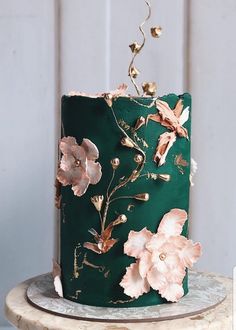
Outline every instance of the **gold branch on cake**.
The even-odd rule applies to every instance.
[[[98,254],[102,254],[106,253],[117,243],[118,239],[112,238],[112,234],[115,227],[124,223],[128,220],[126,214],[121,214],[107,225],[109,206],[117,200],[126,199],[132,199],[147,203],[150,197],[148,192],[140,192],[133,195],[127,195],[115,196],[115,194],[130,183],[132,183],[143,176],[147,176],[150,174],[142,174],[146,161],[146,154],[140,146],[139,146],[136,132],[145,122],[142,117],[138,118],[134,128],[123,122],[124,128],[120,125],[120,121],[118,121],[112,105],[110,107],[115,122],[117,126],[122,133],[123,137],[120,142],[123,147],[135,151],[134,159],[135,167],[129,175],[122,177],[122,179],[118,181],[118,184],[111,188],[115,178],[117,169],[119,168],[121,162],[120,159],[116,157],[111,160],[112,174],[105,195],[97,195],[92,197],[91,201],[98,213],[101,225],[101,232],[99,233],[93,228],[89,229],[89,233],[93,236],[94,242],[85,242],[82,246]],[[156,174],[155,178],[152,172],[152,179],[159,179],[166,181],[170,181],[168,175],[164,174]],[[131,136],[126,132],[130,130],[133,134]]]

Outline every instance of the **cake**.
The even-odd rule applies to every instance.
[[[161,97],[155,97],[156,87],[155,83],[143,83],[143,95],[133,96],[127,93],[127,86],[123,84],[115,91],[94,95],[74,92],[62,97],[61,110],[62,136],[59,143],[60,155],[56,184],[56,204],[60,211],[60,244],[59,259],[54,262],[53,272],[55,288],[60,296],[81,304],[106,307],[141,307],[179,301],[188,291],[188,271],[201,255],[201,245],[188,239],[189,201],[191,158],[190,154],[191,138],[191,97],[188,93],[181,95],[171,94]],[[130,46],[133,56],[129,71],[130,78],[138,90],[135,80],[138,72],[132,62],[142,47],[135,43]],[[151,32],[154,37],[159,36],[161,28],[152,28]]]

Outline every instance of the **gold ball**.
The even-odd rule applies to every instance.
[[[143,156],[139,154],[137,154],[134,156],[134,160],[137,164],[141,164],[143,160]]]
[[[120,164],[120,159],[119,158],[115,158],[111,160],[111,163],[112,167],[114,170],[118,168]]]
[[[161,253],[159,256],[159,258],[162,262],[163,261],[166,259],[166,254],[165,253]]]

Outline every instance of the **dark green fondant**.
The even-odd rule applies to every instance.
[[[102,180],[96,185],[90,185],[85,195],[78,197],[74,196],[71,186],[62,187],[61,234],[61,257],[62,281],[65,298],[84,304],[99,306],[120,307],[136,307],[167,303],[156,291],[152,290],[133,301],[115,304],[111,302],[131,300],[132,299],[123,293],[123,288],[119,284],[128,266],[136,260],[124,254],[123,246],[127,239],[130,230],[140,231],[144,227],[155,233],[163,216],[173,208],[179,208],[188,211],[189,205],[190,139],[178,137],[168,154],[165,165],[158,167],[153,159],[159,136],[168,130],[160,124],[150,120],[147,126],[142,126],[138,131],[138,135],[147,142],[149,148],[142,148],[146,151],[147,159],[144,172],[171,174],[171,182],[147,180],[144,176],[118,191],[116,196],[137,194],[146,192],[150,194],[150,200],[145,202],[130,200],[118,200],[111,204],[108,215],[107,223],[111,222],[120,214],[126,214],[128,221],[118,226],[113,230],[112,237],[120,240],[105,254],[99,255],[82,247],[79,251],[77,262],[80,267],[85,254],[88,262],[101,268],[95,268],[84,264],[77,279],[73,277],[74,263],[74,249],[78,243],[93,242],[93,236],[87,231],[93,227],[99,234],[101,229],[98,214],[90,200],[93,195],[105,195],[112,174],[111,159],[117,156],[121,161],[112,186],[116,185],[121,177],[129,175],[134,170],[136,165],[134,161],[135,150],[121,146],[120,141],[123,135],[116,125],[110,109],[103,98],[92,98],[81,96],[62,96],[62,122],[64,130],[64,136],[74,136],[80,145],[83,138],[88,138],[98,147],[100,155],[98,160],[102,166]],[[114,112],[119,120],[123,120],[129,125],[133,127],[138,117],[157,112],[156,107],[148,108],[139,105],[128,97],[119,97],[113,104]],[[187,94],[179,96],[171,94],[160,98],[174,108],[179,98],[183,100],[184,108],[191,105],[191,96]],[[189,165],[184,168],[184,174],[179,169],[174,163],[175,156],[181,154]],[[152,99],[148,98],[136,98],[140,103],[148,105]],[[190,118],[184,125],[191,137]],[[188,292],[187,275],[183,283],[185,294]],[[187,237],[188,222],[186,222],[182,234]],[[130,211],[126,210],[129,204],[136,205]]]

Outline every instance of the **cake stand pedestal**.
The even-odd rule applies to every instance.
[[[204,274],[207,276],[223,284],[227,292],[227,298],[221,303],[213,308],[201,313],[176,319],[159,321],[131,323],[123,322],[102,322],[79,320],[51,314],[35,307],[27,301],[26,293],[31,284],[37,282],[38,277],[26,281],[13,288],[6,297],[5,312],[7,319],[15,326],[19,329],[26,330],[88,330],[161,330],[184,330],[197,330],[211,329],[214,330],[232,330],[232,279],[213,274]]]

